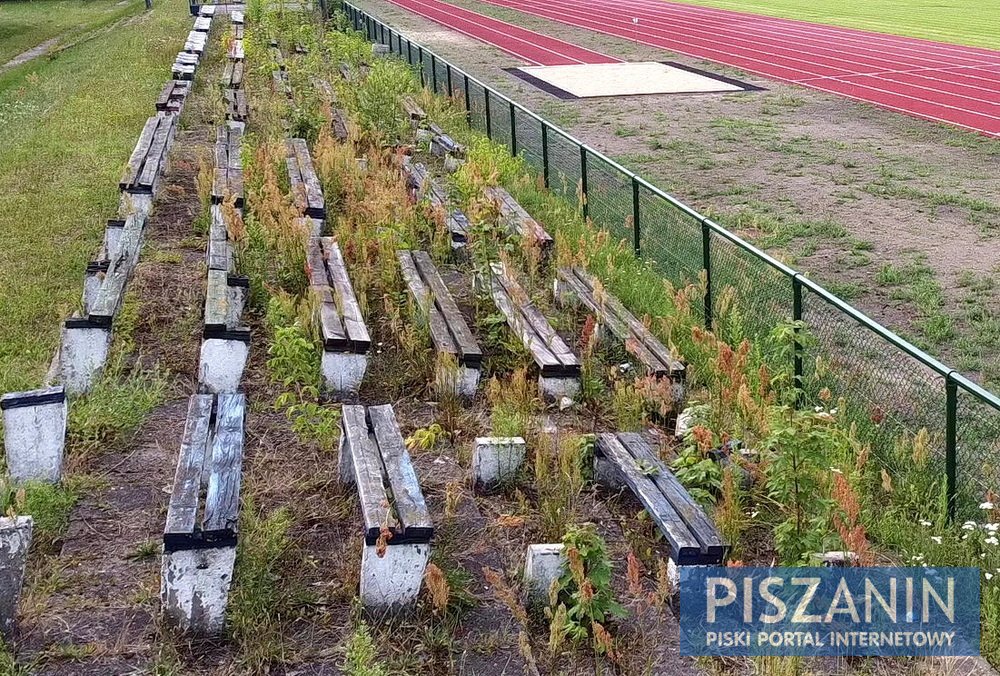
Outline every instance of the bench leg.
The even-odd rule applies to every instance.
[[[0,518],[0,634],[8,641],[13,640],[16,624],[16,613],[21,591],[23,576],[31,541],[33,521],[29,515],[12,518]]]
[[[205,339],[201,344],[199,371],[199,382],[201,391],[211,393],[234,392],[238,389],[246,363],[249,351],[249,345],[243,341],[218,339]]]
[[[409,605],[417,600],[430,554],[430,544],[401,544],[388,546],[383,556],[379,558],[376,545],[363,545],[360,588],[361,601],[364,607],[376,609],[401,608]]]
[[[5,409],[3,413],[6,460],[11,479],[16,483],[32,480],[51,482],[59,482],[63,463],[68,410],[67,399],[60,401]]]
[[[209,549],[180,551],[163,554],[161,566],[161,606],[165,619],[172,625],[184,632],[204,636],[220,634],[223,628],[228,595],[236,557],[236,547],[224,547]]]
[[[594,461],[594,481],[607,490],[612,491],[618,491],[628,487],[622,477],[620,472],[612,462],[604,458],[595,456]]]
[[[524,439],[520,437],[477,437],[475,443],[472,465],[474,480],[476,484],[490,486],[508,482],[514,479],[524,460],[526,453],[526,444]]]
[[[71,394],[79,394],[87,392],[94,384],[103,368],[107,359],[111,341],[111,333],[109,329],[93,327],[64,327],[60,352],[60,375],[67,392]]]
[[[435,371],[435,389],[439,392],[452,393],[460,397],[469,398],[474,397],[477,390],[480,378],[480,370],[463,366],[456,366],[453,359],[449,365],[438,361]]]
[[[337,394],[355,394],[359,389],[367,367],[367,355],[324,351],[321,366],[323,380],[325,388]]]
[[[539,386],[544,397],[550,401],[559,401],[563,396],[573,400],[579,395],[581,385],[578,377],[548,377],[539,375]]]
[[[523,576],[529,599],[536,602],[547,602],[551,585],[560,578],[565,570],[566,565],[565,546],[559,542],[549,544],[534,544],[528,545]]]

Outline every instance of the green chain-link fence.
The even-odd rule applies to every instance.
[[[583,216],[620,239],[630,242],[637,256],[652,262],[660,274],[677,285],[705,279],[704,323],[711,329],[720,304],[730,314],[735,307],[741,333],[751,340],[765,338],[782,322],[802,321],[808,334],[794,354],[794,371],[811,406],[823,387],[847,401],[860,433],[889,468],[900,460],[890,452],[899,437],[928,429],[934,462],[940,466],[951,516],[973,509],[988,489],[1000,490],[1000,399],[885,328],[796,271],[780,263],[630,171],[346,1],[343,7],[354,27],[419,69],[425,86],[464,102],[470,126],[507,147],[543,176],[547,188],[582,206]]]

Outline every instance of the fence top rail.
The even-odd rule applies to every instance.
[[[390,29],[400,39],[420,48],[421,57],[425,54],[432,55],[437,62],[460,72],[464,78],[482,88],[491,97],[497,97],[547,129],[560,135],[567,141],[580,147],[685,214],[708,228],[715,234],[729,241],[778,271],[795,280],[857,322],[946,379],[950,380],[985,403],[1000,411],[1000,397],[952,369],[847,303],[801,273],[779,261],[677,199],[632,171],[510,98],[430,50],[425,48],[397,29]],[[385,23],[347,0],[343,0],[343,5],[384,26],[389,27]]]

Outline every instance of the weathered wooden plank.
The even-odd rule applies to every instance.
[[[418,104],[412,96],[405,96],[402,100],[402,106],[410,119],[411,123],[418,124],[426,119],[426,114],[422,107]]]
[[[137,182],[139,188],[152,192],[155,185],[164,166],[169,142],[172,136],[173,125],[176,118],[172,116],[158,117],[159,123],[154,135]]]
[[[160,118],[155,116],[148,118],[131,155],[120,183],[120,190],[124,191],[133,187],[141,172],[153,138],[160,124]]]
[[[622,445],[636,461],[656,470],[651,479],[700,544],[703,557],[712,563],[723,563],[728,547],[722,539],[714,523],[668,468],[656,455],[639,433],[618,433],[617,436]]]
[[[228,53],[228,58],[235,60],[243,60],[245,57],[245,53],[243,40],[239,39],[234,39],[230,46]]]
[[[490,277],[491,294],[496,306],[504,316],[509,326],[521,339],[526,348],[530,351],[535,362],[543,374],[548,375],[562,374],[562,365],[560,361],[549,349],[533,330],[529,323],[523,317],[501,281],[502,274],[494,269]]]
[[[335,294],[334,298],[354,351],[359,352],[367,352],[370,347],[371,340],[350,280],[347,274],[346,267],[338,245],[333,238],[325,237],[320,239],[329,276]]]
[[[227,271],[209,268],[207,276],[207,285],[204,312],[204,334],[208,335],[225,331],[228,327],[228,319],[230,312],[230,303]]]
[[[321,185],[315,171],[308,149],[306,140],[298,138],[289,139],[289,146],[294,153],[303,185],[305,189],[305,195],[307,206],[306,215],[314,218],[325,219],[325,205]]]
[[[200,32],[204,32],[206,33],[210,31],[212,18],[206,16],[204,17],[200,16],[195,19],[193,26],[193,30]]]
[[[93,325],[110,326],[123,301],[126,287],[138,260],[146,219],[145,215],[133,213],[128,216],[119,240],[117,251],[113,253],[96,299],[90,310],[88,318]]]
[[[428,320],[432,341],[438,351],[454,355],[456,359],[460,358],[459,347],[447,325],[445,318],[435,303],[431,289],[427,286],[414,260],[414,252],[406,250],[401,250],[397,252],[403,277],[407,284],[410,292],[416,301],[420,309]]]
[[[470,366],[478,365],[482,360],[482,352],[472,332],[461,313],[450,292],[440,276],[428,253],[424,251],[414,251],[412,255],[418,271],[432,294],[434,302],[443,316],[456,345],[463,364]]]
[[[211,416],[214,399],[214,395],[196,394],[190,397],[170,501],[164,531],[164,545],[168,552],[178,547],[184,548],[193,536],[196,528],[202,475],[208,445]]]
[[[244,432],[246,403],[244,393],[219,393],[217,397],[216,419],[212,446],[211,467],[206,495],[203,529],[207,537],[215,533],[236,535],[238,531],[238,515],[244,442]]]
[[[368,406],[368,417],[376,439],[391,492],[392,503],[402,526],[403,540],[407,542],[429,542],[433,534],[433,525],[416,474],[405,446],[391,405]]]
[[[370,434],[365,407],[360,405],[343,405],[341,419],[344,450],[350,454],[365,526],[365,538],[367,544],[372,545],[378,540],[383,524],[393,532],[398,530],[398,523],[389,498],[385,491],[383,480],[383,468],[375,440]]]
[[[509,229],[525,237],[529,237],[544,250],[550,249],[554,244],[554,240],[540,224],[523,209],[505,189],[498,187],[487,187],[483,193],[497,206],[502,219]]]
[[[681,517],[650,478],[641,471],[634,459],[614,433],[602,433],[597,435],[597,449],[604,457],[615,466],[624,481],[629,487],[670,544],[672,557],[679,564],[697,564],[701,558],[701,545]]]

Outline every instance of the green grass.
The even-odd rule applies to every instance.
[[[983,20],[987,4],[979,0],[952,0],[945,2],[930,0],[883,0],[877,3],[864,0],[678,0],[690,4],[842,26],[878,32],[895,34],[996,49],[1000,49],[1000,21]]]
[[[6,0],[0,4],[0,66],[19,54],[57,36],[62,36],[61,43],[87,31],[107,25],[120,18],[137,11],[145,5],[141,0],[129,0],[124,4],[119,4],[117,0]]]
[[[170,74],[170,64],[180,48],[191,21],[186,1],[160,0],[151,12],[140,14],[133,23],[64,51],[57,58],[31,62],[0,75],[0,238],[0,291],[6,328],[0,336],[0,392],[37,386],[58,343],[60,322],[79,306],[85,265],[101,240],[105,220],[116,215],[119,176],[147,117],[154,113],[153,101]]]

